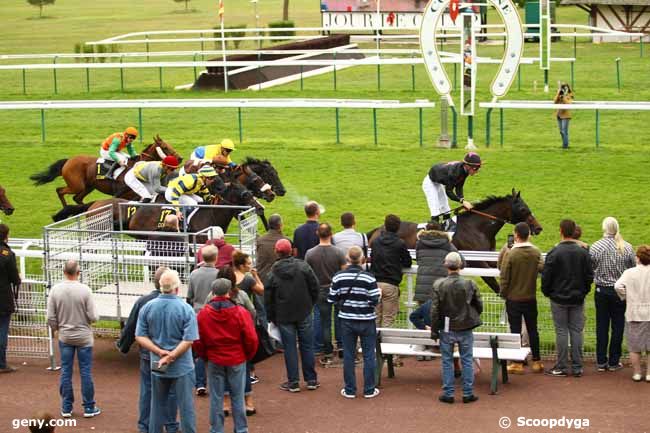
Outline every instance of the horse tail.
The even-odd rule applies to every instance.
[[[52,216],[53,221],[57,222],[65,219],[82,213],[88,210],[93,203],[91,203],[76,205],[68,205]]]
[[[61,159],[52,164],[47,170],[30,176],[30,179],[34,181],[36,186],[39,186],[48,183],[52,181],[62,174],[62,169],[68,159]]]

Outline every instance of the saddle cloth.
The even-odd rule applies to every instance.
[[[96,162],[96,179],[100,180],[105,178],[105,177],[113,163],[114,162],[110,160],[106,160],[103,158],[98,158]],[[122,172],[127,168],[120,165],[113,173],[113,178],[119,177]]]

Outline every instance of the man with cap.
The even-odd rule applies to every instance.
[[[311,311],[319,296],[319,281],[311,268],[305,261],[292,256],[292,246],[290,241],[286,239],[281,239],[276,242],[275,249],[279,259],[272,267],[268,277],[265,282],[265,301],[268,320],[277,325],[280,331],[284,352],[285,365],[287,372],[287,381],[280,386],[281,389],[294,393],[300,391],[299,379],[298,354],[296,348],[296,339],[299,346],[303,375],[308,390],[315,390],[320,386],[316,375],[312,331]]]
[[[480,315],[483,309],[479,289],[473,281],[462,278],[459,274],[462,264],[462,257],[456,252],[451,252],[445,257],[444,265],[447,269],[448,277],[438,280],[434,283],[431,308],[431,338],[435,340],[439,339],[442,358],[442,369],[443,393],[439,397],[439,401],[446,403],[454,403],[454,370],[453,366],[454,352],[454,345],[458,343],[462,369],[463,393],[463,403],[470,403],[479,399],[473,392],[474,375],[473,368],[473,329],[481,325]]]
[[[432,221],[440,223],[439,219],[441,215],[444,229],[448,231],[455,231],[455,224],[451,219],[451,210],[448,199],[460,202],[463,207],[468,210],[472,209],[472,204],[464,198],[464,194],[463,190],[465,181],[468,176],[472,176],[479,172],[482,163],[479,154],[470,152],[465,155],[463,160],[436,164],[432,166],[427,175],[423,179],[422,186],[430,211]]]
[[[194,161],[194,165],[198,165],[205,162],[212,163],[215,159],[218,161],[224,161],[228,166],[233,167],[237,164],[233,162],[230,156],[231,152],[235,150],[235,146],[232,140],[228,139],[224,139],[218,144],[209,145],[196,147],[189,158]]]
[[[138,137],[138,130],[134,127],[130,126],[123,132],[116,132],[107,137],[102,144],[100,150],[100,156],[106,160],[114,162],[110,169],[105,175],[106,179],[112,179],[113,173],[118,166],[126,166],[129,158],[133,158],[138,157],[133,145],[133,141]],[[125,147],[128,153],[128,154],[122,151]]]
[[[166,183],[166,178],[179,167],[179,162],[175,156],[170,155],[165,157],[162,161],[142,161],[138,162],[125,174],[124,179],[125,183],[140,197],[142,202],[150,202],[156,194],[164,194],[167,188],[163,183]]]

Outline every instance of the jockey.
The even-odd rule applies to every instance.
[[[136,163],[124,176],[124,181],[134,192],[140,196],[142,202],[149,202],[156,193],[165,193],[167,188],[161,184],[164,178],[173,172],[179,166],[179,162],[175,156],[170,155],[165,157],[162,161],[141,161]]]
[[[225,162],[231,167],[237,166],[230,157],[230,153],[235,150],[235,146],[231,139],[223,139],[220,144],[202,146],[196,147],[189,158],[194,161],[194,165],[198,165],[203,162],[212,162],[216,158],[225,158]]]
[[[200,168],[197,173],[185,174],[174,179],[169,182],[165,195],[166,200],[177,208],[177,216],[182,219],[182,212],[178,205],[185,206],[193,206],[205,200],[201,196],[205,196],[210,195],[209,186],[219,178],[217,173],[213,167],[207,165]]]
[[[473,205],[464,198],[463,189],[466,177],[475,175],[479,170],[481,166],[481,157],[476,153],[470,152],[465,155],[464,160],[433,165],[428,173],[425,177],[422,183],[422,188],[425,194],[430,211],[432,221],[438,222],[441,215],[443,219],[443,227],[449,231],[455,231],[455,223],[451,220],[450,209],[448,198],[461,203],[464,208],[468,210],[472,209]]]
[[[129,157],[134,158],[138,156],[132,144],[138,135],[137,129],[133,127],[128,127],[123,133],[117,132],[112,134],[104,140],[100,150],[100,156],[106,160],[109,160],[114,162],[105,177],[108,179],[112,179],[113,173],[118,166],[118,164],[126,167]],[[128,154],[121,151],[126,147]]]

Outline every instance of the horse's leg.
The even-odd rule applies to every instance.
[[[74,195],[73,200],[78,204],[83,204],[83,199],[95,188],[91,187],[86,187],[84,190]]]
[[[69,194],[74,194],[74,201],[78,204],[83,204],[83,198],[88,194],[83,192],[87,189],[85,180],[86,174],[86,168],[76,169],[72,166],[64,166],[62,172],[62,176],[67,185],[67,187],[57,188],[57,192],[61,201],[65,207],[66,203],[64,195]]]
[[[68,187],[66,186],[67,187],[62,187],[56,188],[56,191],[60,201],[61,201],[63,207],[67,207],[67,201],[66,203],[65,196],[66,194],[70,194],[72,193]]]
[[[481,277],[483,280],[496,294],[500,294],[500,287],[495,277]],[[471,261],[466,264],[467,267],[484,268],[495,268],[490,263],[483,261]]]

